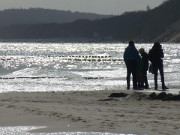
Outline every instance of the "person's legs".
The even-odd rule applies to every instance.
[[[168,89],[165,85],[164,78],[164,71],[163,66],[159,68],[160,73],[161,77],[162,87],[163,90]]]
[[[143,72],[143,85],[144,85],[145,89],[149,89],[148,79],[147,79],[147,71],[145,71]],[[145,84],[145,85],[144,85]]]
[[[164,86],[165,85],[164,80],[164,74],[163,67],[159,67],[160,74],[161,78],[162,86]]]
[[[144,85],[143,73],[138,73],[137,76],[138,76],[137,79],[138,77],[137,81],[137,85],[139,89],[141,89],[145,86]]]
[[[155,90],[159,89],[158,88],[157,78],[158,76],[158,67],[153,67],[154,77]]]
[[[137,73],[137,84],[138,88],[141,88],[141,74],[139,73]]]
[[[131,73],[127,68],[127,79],[126,77],[127,81],[127,89],[130,89],[130,77]]]
[[[137,89],[137,62],[134,60],[132,63],[131,68],[132,66],[132,70],[133,80],[133,89]]]
[[[126,61],[127,73],[127,79],[126,77],[127,81],[127,89],[130,89],[130,80],[131,74],[132,72],[133,80],[133,89],[137,89],[137,64],[135,60],[128,60],[130,61]]]
[[[127,89],[130,89],[130,77],[132,72],[131,63],[130,61],[126,61],[127,73],[127,78],[126,76],[127,84]]]

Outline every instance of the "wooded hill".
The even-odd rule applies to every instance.
[[[36,24],[24,24],[14,25],[4,28],[0,29],[0,38],[15,39],[15,38],[20,39],[50,39],[54,38],[59,39],[69,38],[78,39],[88,39],[91,41],[118,41],[125,42],[129,40],[134,40],[137,42],[152,42],[156,41],[165,42],[180,42],[180,0],[168,0],[158,7],[154,9],[146,11],[133,12],[125,13],[120,16],[116,16],[108,18],[94,20],[90,20],[84,19],[78,20],[71,23],[65,23],[61,24],[57,23],[50,23],[46,24],[42,23]]]
[[[0,12],[0,26],[4,26],[18,24],[28,24],[47,23],[61,23],[72,22],[79,19],[85,19],[92,20],[106,18],[111,16],[109,15],[102,15],[90,13],[84,13],[67,11],[59,10],[48,9],[36,8],[32,8],[28,9],[9,9],[1,11]]]
[[[158,41],[156,40],[163,42],[180,42],[180,36],[176,36],[180,34],[180,25],[178,25],[180,21],[180,0],[168,0],[165,2],[160,6],[154,9],[147,12],[146,13],[139,21],[139,23],[134,27],[133,31],[132,38],[134,38],[138,41]]]

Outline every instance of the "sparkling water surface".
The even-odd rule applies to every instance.
[[[1,135],[136,135],[134,134],[125,134],[113,133],[109,133],[93,132],[67,132],[51,133],[30,133],[27,131],[34,130],[40,128],[46,128],[44,127],[0,127],[0,131]]]
[[[0,45],[0,87],[0,92],[21,91],[26,91],[30,92],[37,91],[68,91],[91,90],[113,90],[126,89],[126,68],[123,59],[123,53],[125,48],[128,44],[120,43],[14,43],[5,43],[1,42]],[[166,84],[170,89],[171,92],[179,92],[178,89],[180,85],[180,44],[163,44],[162,43],[165,55],[164,62],[165,78]],[[153,44],[136,44],[137,49],[140,49],[142,46],[147,52],[151,48]],[[152,74],[148,73],[148,77],[151,89],[153,89],[154,85],[153,78]],[[160,82],[160,76],[159,79]]]

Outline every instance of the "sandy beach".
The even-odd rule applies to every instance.
[[[37,133],[62,132],[97,132],[120,133],[128,134],[149,135],[179,135],[180,131],[180,101],[174,101],[150,100],[146,98],[142,98],[140,101],[135,98],[120,97],[109,97],[112,93],[116,93],[121,92],[131,95],[134,91],[111,91],[87,91],[65,92],[18,92],[0,93],[0,127],[17,126],[44,126],[48,127],[32,131],[30,132]]]

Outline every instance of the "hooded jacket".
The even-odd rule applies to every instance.
[[[139,54],[137,50],[134,45],[130,45],[125,49],[124,56],[123,54],[124,61],[133,60],[139,60],[140,58]]]

